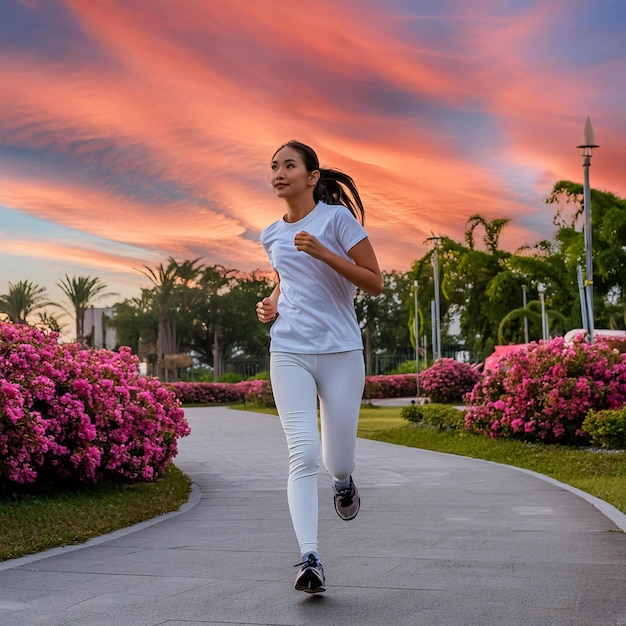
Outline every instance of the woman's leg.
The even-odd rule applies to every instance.
[[[311,364],[315,362],[315,356],[280,353],[272,353],[270,360],[270,371],[273,393],[287,441],[289,453],[288,502],[293,525],[302,554],[318,551],[318,502],[317,479],[320,456],[320,443],[317,414],[317,393],[316,384],[311,369]]]
[[[322,440],[322,449],[324,464],[336,483],[343,484],[348,483],[355,464],[356,440],[359,413],[363,394],[365,375],[363,355],[361,350],[347,352],[318,355],[316,371],[320,401]]]

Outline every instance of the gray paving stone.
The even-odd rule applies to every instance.
[[[359,439],[355,477],[364,502],[359,516],[349,524],[339,519],[333,510],[329,476],[320,472],[320,550],[327,575],[328,593],[313,597],[293,591],[294,564],[300,559],[286,501],[286,446],[278,418],[220,408],[187,409],[193,435],[181,441],[177,464],[196,482],[192,504],[159,520],[94,540],[86,544],[0,564],[0,626],[40,626],[275,625],[279,626],[308,624],[394,626],[626,626],[626,540],[620,515],[532,473],[471,459]]]

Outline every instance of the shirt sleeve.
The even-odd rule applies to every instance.
[[[353,247],[368,236],[367,232],[363,227],[347,208],[339,205],[335,222],[337,231],[336,232],[338,240],[346,254]]]

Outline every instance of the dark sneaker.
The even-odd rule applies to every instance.
[[[360,498],[359,493],[351,477],[350,478],[350,486],[347,488],[339,490],[333,485],[334,495],[334,503],[336,511],[340,518],[347,521],[354,519],[358,513],[360,508]]]
[[[309,593],[318,593],[326,591],[325,584],[324,570],[321,564],[314,554],[310,554],[307,560],[293,566],[301,568],[297,575],[295,583],[295,589]]]

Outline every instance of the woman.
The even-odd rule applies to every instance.
[[[383,281],[375,254],[363,226],[364,210],[357,188],[350,177],[338,171],[321,168],[316,154],[309,146],[291,140],[279,148],[272,158],[270,181],[277,197],[285,201],[287,211],[281,219],[267,227],[261,235],[261,242],[277,275],[278,282],[273,292],[256,305],[258,319],[265,323],[274,321],[270,334],[270,373],[274,397],[289,448],[288,501],[293,524],[302,554],[295,589],[310,593],[325,592],[324,571],[318,555],[318,502],[317,479],[320,456],[320,438],[318,430],[317,403],[319,399],[324,464],[332,478],[335,509],[342,519],[351,520],[358,514],[360,498],[351,476],[355,462],[357,424],[364,384],[363,344],[354,306],[355,286],[375,296],[382,292]]]

